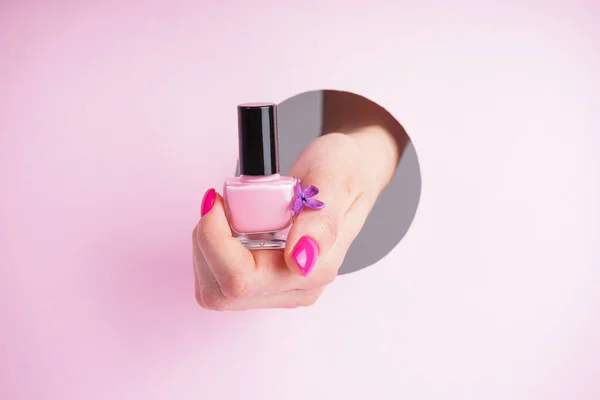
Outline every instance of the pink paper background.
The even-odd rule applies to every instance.
[[[600,399],[600,214],[600,145],[599,134],[600,5],[593,1],[522,2],[448,1],[372,1],[353,7],[346,1],[101,1],[0,1],[0,399],[306,399],[310,398],[445,399]],[[404,124],[419,154],[423,180],[421,202],[412,228],[398,247],[373,267],[342,277],[309,309],[220,314],[203,311],[194,303],[189,234],[198,217],[201,196],[208,187],[220,187],[237,160],[235,104],[245,101],[281,101],[300,92],[323,88],[343,89],[363,94],[388,108]]]

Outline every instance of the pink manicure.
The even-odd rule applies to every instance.
[[[211,210],[214,204],[216,197],[216,193],[215,189],[211,188],[205,194],[202,201],[201,206],[201,216],[203,216]]]
[[[292,257],[299,267],[304,276],[308,275],[316,263],[318,256],[319,250],[317,242],[311,238],[307,236],[303,236],[298,242],[295,247],[292,253]]]

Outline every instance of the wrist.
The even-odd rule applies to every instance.
[[[337,132],[350,136],[357,145],[360,154],[362,173],[366,173],[368,181],[375,184],[376,190],[383,190],[393,176],[405,147],[408,143],[409,139],[402,126],[392,115],[379,105],[363,97],[350,93],[338,91],[325,91],[323,99],[323,117],[322,134]]]
[[[367,178],[366,180],[372,185],[372,189],[378,193],[382,191],[391,180],[396,170],[401,156],[408,139],[402,141],[402,136],[389,128],[379,125],[368,125],[347,134],[350,137],[357,147],[359,151],[361,163],[361,169]]]

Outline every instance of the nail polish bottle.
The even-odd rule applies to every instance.
[[[287,236],[292,223],[294,213],[291,206],[295,193],[296,178],[280,175],[278,143],[277,109],[274,103],[246,103],[238,106],[239,176],[226,180],[224,184],[223,193],[228,221],[233,235],[249,250],[285,248]]]

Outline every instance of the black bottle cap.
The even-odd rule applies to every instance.
[[[241,175],[258,176],[269,175],[279,173],[278,135],[276,103],[246,103],[238,105],[239,165],[239,171]]]

